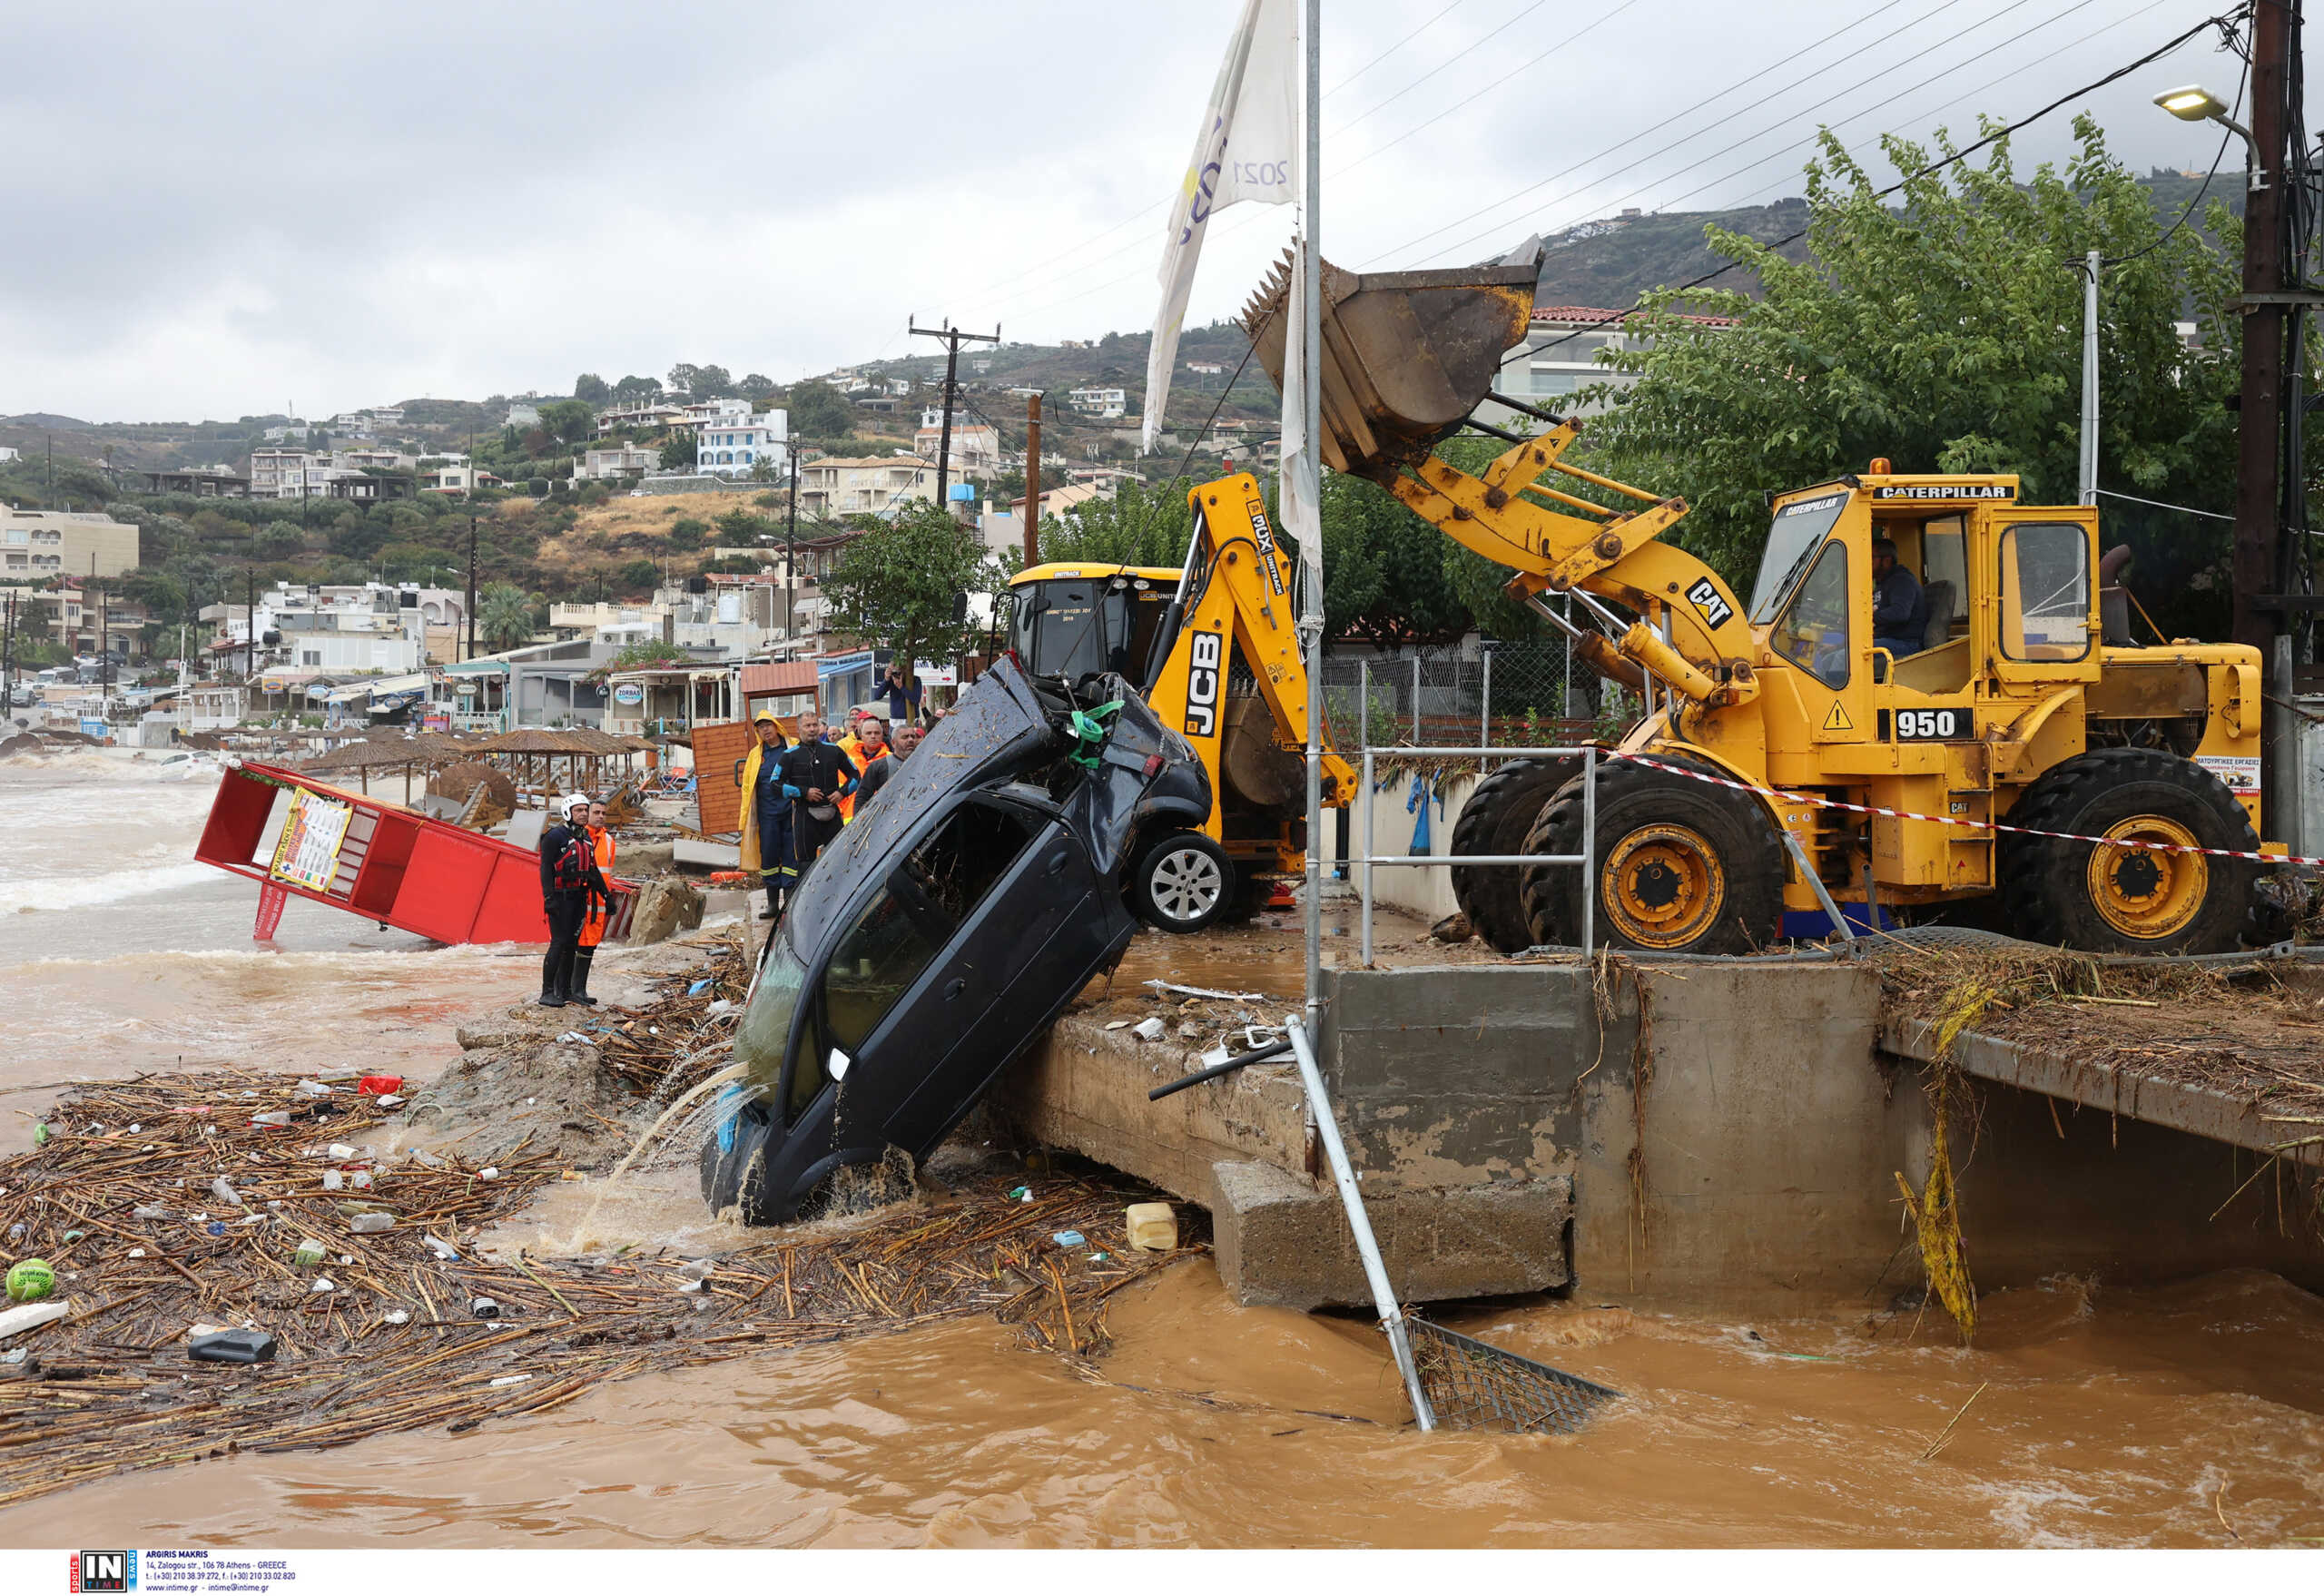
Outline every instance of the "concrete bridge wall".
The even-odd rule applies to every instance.
[[[1332,972],[1321,1059],[1399,1293],[1413,1301],[1567,1287],[1582,1299],[1771,1313],[1886,1301],[1921,1281],[1895,1177],[1925,1182],[1933,1127],[1918,1066],[1878,1051],[1877,977],[1848,965],[1732,964],[1612,968],[1600,992],[1589,968],[1569,962]],[[2251,1153],[2004,1086],[1973,1083],[1973,1114],[1950,1130],[1972,1271],[1983,1289],[2026,1283],[2062,1270],[2150,1279],[2250,1264],[2324,1288],[2324,1249],[2293,1213],[2279,1227],[2272,1176],[2228,1202],[2255,1166]],[[1147,1089],[1200,1066],[1193,1055],[1070,1017],[1005,1079],[995,1106],[1029,1134],[1112,1164],[1212,1210],[1220,1271],[1244,1300],[1305,1306],[1364,1300],[1363,1279],[1291,1069],[1262,1065],[1151,1105]]]

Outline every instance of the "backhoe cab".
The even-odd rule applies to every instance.
[[[1187,932],[1261,908],[1278,882],[1297,877],[1305,868],[1304,754],[1309,688],[1295,631],[1290,561],[1274,536],[1256,479],[1246,472],[1199,486],[1187,494],[1194,526],[1183,569],[1074,563],[1036,565],[1012,579],[1011,646],[1029,675],[1076,684],[1092,673],[1114,672],[1141,685],[1149,704],[1197,752],[1215,795],[1210,813],[1200,828],[1169,828],[1141,838],[1124,885],[1139,916],[1167,931]],[[1353,793],[1355,778],[1344,762],[1327,753],[1323,775],[1325,805],[1342,807]]]
[[[2218,951],[2261,936],[2260,838],[2260,660],[2253,648],[2177,641],[2132,646],[2121,549],[2103,557],[2093,508],[2022,505],[2016,478],[1867,472],[1775,497],[1766,552],[1748,602],[1702,561],[1664,538],[1688,507],[1565,460],[1579,425],[1498,395],[1496,402],[1547,423],[1473,476],[1433,454],[1487,396],[1503,351],[1521,342],[1539,254],[1525,252],[1462,271],[1324,275],[1323,452],[1334,468],[1371,478],[1456,541],[1512,570],[1509,591],[1571,635],[1578,659],[1642,695],[1644,713],[1600,770],[1592,878],[1569,866],[1455,866],[1454,891],[1474,927],[1503,951],[1578,941],[1585,890],[1605,941],[1643,950],[1738,953],[1777,940],[1787,911],[1821,909],[1811,870],[1832,897],[1907,910],[1987,898],[2015,935],[2105,952]],[[1511,761],[1479,783],[1454,828],[1455,854],[1580,853],[1585,804],[1571,761]],[[1279,385],[1286,277],[1279,271],[1245,311],[1245,328]],[[1573,621],[1542,600],[1568,595]]]

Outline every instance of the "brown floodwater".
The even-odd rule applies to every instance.
[[[2264,1274],[2222,1274],[2161,1290],[2115,1291],[2070,1280],[1989,1298],[1982,1345],[1963,1351],[1925,1324],[1801,1321],[1749,1324],[1534,1305],[1462,1315],[1468,1327],[1630,1393],[1580,1436],[1549,1439],[1411,1433],[1375,1332],[1352,1320],[1233,1306],[1206,1262],[1193,1261],[1117,1302],[1109,1322],[1118,1345],[1092,1381],[985,1320],[632,1380],[556,1411],[454,1436],[434,1432],[379,1438],[332,1453],[239,1458],[112,1481],[0,1513],[0,1545],[74,1544],[121,1538],[188,1545],[371,1546],[1010,1545],[2324,1546],[2324,1304]],[[1933,1460],[1924,1455],[1966,1402],[1968,1410]]]
[[[114,1479],[0,1512],[0,1547],[142,1543],[276,1546],[1083,1545],[2324,1546],[2324,1302],[2270,1275],[2239,1271],[2137,1290],[2069,1278],[1985,1298],[1978,1345],[1959,1348],[1943,1319],[1847,1309],[1782,1322],[1707,1313],[1658,1315],[1529,1299],[1444,1312],[1450,1324],[1626,1392],[1582,1434],[1550,1439],[1412,1433],[1378,1333],[1354,1318],[1236,1306],[1199,1257],[1115,1300],[1094,1378],[980,1319],[609,1384],[561,1409],[474,1430],[387,1434],[336,1452],[239,1457]],[[232,1061],[303,1069],[385,1062],[426,1077],[453,1057],[452,1027],[523,995],[535,962],[514,950],[436,950],[320,910],[288,920],[277,951],[248,943],[249,883],[165,872],[190,851],[208,793],[148,782],[128,789],[151,858],[91,886],[87,871],[0,862],[0,952],[12,1000],[0,1007],[0,1151],[13,1150],[47,1080]],[[654,1158],[609,1195],[593,1182],[556,1186],[490,1240],[547,1254],[635,1241],[707,1253],[735,1238],[700,1210],[684,1158]],[[1297,932],[1261,924],[1216,941],[1141,937],[1115,982],[1118,995],[1146,978],[1295,997]],[[51,798],[44,842],[74,833],[110,773],[83,764],[65,773],[0,768],[0,799]]]

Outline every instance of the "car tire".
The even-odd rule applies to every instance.
[[[1581,759],[1569,757],[1509,760],[1476,783],[1453,826],[1452,855],[1513,855],[1526,851],[1526,841],[1544,805],[1581,770]],[[1456,902],[1473,931],[1503,954],[1521,953],[1534,943],[1522,893],[1522,868],[1455,865],[1449,871]]]
[[[1197,832],[1183,832],[1166,834],[1142,849],[1129,877],[1128,897],[1137,917],[1165,931],[1184,935],[1206,929],[1229,914],[1236,901],[1236,871],[1220,844]]]

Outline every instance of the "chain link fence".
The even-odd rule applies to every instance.
[[[1575,662],[1561,637],[1484,642],[1476,657],[1408,655],[1326,656],[1322,690],[1334,744],[1337,747],[1552,746],[1576,744],[1594,734],[1608,696],[1592,672]]]

